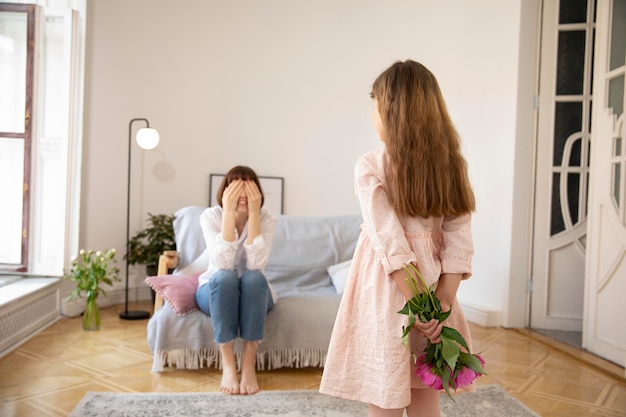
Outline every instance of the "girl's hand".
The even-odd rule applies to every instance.
[[[254,181],[245,181],[245,189],[247,197],[248,211],[251,212],[260,212],[262,200],[262,195],[258,187]]]
[[[443,326],[438,320],[433,319],[426,323],[423,323],[418,320],[413,327],[425,337],[429,339],[431,343],[435,344],[441,342],[440,336]]]
[[[441,308],[441,312],[446,312],[450,310],[451,308],[451,304],[448,300],[439,298],[439,296],[437,295],[440,301]]]
[[[455,301],[459,285],[462,279],[462,275],[460,274],[445,273],[441,275],[435,293],[441,304],[441,311],[444,312],[449,311],[452,305]]]
[[[244,189],[244,183],[241,179],[237,179],[232,182],[226,187],[222,196],[222,205],[225,212],[234,213],[237,208],[239,199]]]

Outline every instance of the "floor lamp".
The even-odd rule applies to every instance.
[[[146,128],[140,128],[137,133],[136,140],[140,148],[147,150],[155,149],[159,142],[159,135],[157,130],[149,127],[149,121],[144,118],[133,118],[129,124],[128,151],[128,173],[127,196],[127,213],[126,236],[126,249],[127,257],[130,249],[130,207],[131,185],[131,161],[132,139],[132,126],[134,122],[142,121],[146,123]],[[140,320],[150,318],[150,312],[138,310],[132,311],[128,311],[129,283],[129,263],[127,259],[126,264],[125,306],[125,310],[119,314],[119,318],[127,320]]]

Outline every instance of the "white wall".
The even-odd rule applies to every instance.
[[[511,240],[513,174],[516,128],[520,18],[520,1],[480,0],[416,1],[310,0],[169,1],[159,0],[88,1],[83,202],[81,246],[89,248],[124,247],[125,237],[128,125],[131,118],[146,117],[162,136],[158,149],[146,153],[133,148],[132,231],[141,228],[147,212],[167,213],[189,204],[207,205],[209,173],[223,173],[236,164],[250,165],[261,175],[285,177],[285,213],[292,215],[329,215],[358,213],[358,204],[353,192],[353,165],[359,155],[380,144],[371,125],[370,87],[375,77],[394,61],[411,58],[426,64],[437,76],[462,140],[478,202],[474,223],[475,246],[474,277],[462,285],[459,298],[500,311],[508,288]]]

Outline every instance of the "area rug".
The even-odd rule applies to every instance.
[[[291,417],[350,417],[367,415],[367,406],[363,403],[345,400],[321,394],[316,391],[263,391],[253,396],[230,396],[219,393],[136,393],[88,392],[68,417],[149,417],[172,416],[170,417],[266,417],[270,416]],[[533,412],[498,385],[479,386],[476,393],[456,396],[454,402],[445,396],[441,397],[442,417],[460,416],[469,417],[539,417]]]

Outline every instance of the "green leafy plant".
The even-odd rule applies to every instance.
[[[162,214],[156,215],[148,213],[148,227],[138,232],[130,239],[129,244],[128,252],[124,258],[127,260],[129,265],[137,264],[149,266],[156,266],[159,260],[159,256],[166,250],[176,250],[175,237],[173,223],[175,216]]]
[[[72,260],[70,270],[63,277],[76,282],[76,287],[72,293],[68,296],[68,299],[73,299],[84,296],[89,301],[95,301],[99,294],[106,294],[102,286],[104,284],[112,286],[114,281],[120,281],[119,275],[119,269],[116,265],[116,249],[105,250],[104,252],[81,249],[78,256]]]

